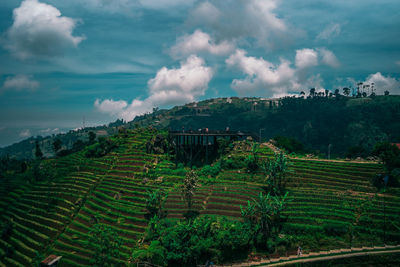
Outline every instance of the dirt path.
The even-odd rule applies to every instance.
[[[400,245],[395,246],[377,247],[369,247],[346,249],[341,249],[328,251],[324,251],[317,253],[313,253],[305,254],[300,257],[296,256],[283,257],[250,262],[239,263],[230,265],[222,265],[225,266],[237,267],[246,266],[281,266],[300,263],[307,263],[311,262],[322,261],[345,258],[360,256],[372,255],[392,253],[400,253]]]

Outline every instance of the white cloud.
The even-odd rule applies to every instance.
[[[118,115],[121,111],[122,110],[128,106],[127,102],[123,101],[124,100],[115,101],[111,99],[107,99],[101,102],[100,101],[99,99],[96,99],[94,105],[99,111],[113,115]]]
[[[258,93],[262,90],[261,95],[279,95],[286,92],[291,88],[298,87],[296,79],[295,70],[290,67],[290,62],[286,60],[282,59],[279,65],[275,65],[261,58],[250,57],[246,56],[246,51],[237,49],[237,51],[226,60],[226,64],[231,67],[236,67],[248,76],[242,80],[234,79],[231,85],[233,89],[237,91],[241,95],[247,95],[250,93]]]
[[[322,58],[322,62],[327,65],[335,68],[340,66],[340,64],[337,58],[332,51],[328,50],[324,48],[317,49],[320,54]]]
[[[8,90],[12,90],[21,91],[25,90],[30,91],[35,91],[39,86],[39,82],[32,79],[32,76],[24,75],[18,75],[11,77],[7,77],[3,85],[3,89]]]
[[[176,93],[182,97],[185,101],[188,100],[192,101],[196,97],[204,94],[213,75],[213,70],[209,67],[205,66],[205,62],[202,58],[192,55],[185,61],[181,63],[181,67],[178,69],[169,69],[165,67],[161,68],[157,73],[155,78],[149,80],[148,84],[151,94],[150,98],[156,100],[160,105],[167,104],[173,104],[169,99],[173,100],[176,99]]]
[[[319,49],[302,49],[296,51],[295,64],[296,68],[292,67],[292,62],[281,58],[279,64],[274,64],[262,58],[257,58],[246,55],[246,51],[239,49],[226,60],[227,66],[237,68],[247,76],[242,79],[234,79],[230,86],[241,95],[248,95],[269,96],[278,97],[302,90],[307,90],[312,87],[320,90],[324,90],[323,84],[323,80],[319,74],[314,74],[310,75],[308,68],[319,65],[318,57],[322,57],[321,63],[331,66],[336,66],[336,58],[332,52],[322,48]]]
[[[318,34],[317,39],[324,40],[328,40],[332,39],[336,37],[340,34],[341,30],[341,25],[337,23],[336,24],[332,23],[331,23],[321,32]]]
[[[318,65],[318,54],[316,50],[312,49],[309,49],[305,48],[307,49],[296,50],[296,56],[295,61],[296,67],[297,67],[301,69],[316,66]]]
[[[187,56],[192,54],[203,53],[209,53],[215,55],[225,55],[233,51],[234,47],[232,43],[227,41],[223,41],[216,45],[214,41],[210,36],[210,35],[200,30],[196,30],[193,34],[189,35],[185,35],[177,39],[176,43],[171,49],[171,55],[175,58],[179,58]]]
[[[204,94],[213,75],[213,69],[207,66],[202,58],[192,55],[186,61],[182,61],[180,68],[175,68],[169,69],[164,67],[159,70],[154,78],[148,81],[149,93],[149,97],[144,100],[135,99],[129,106],[124,100],[116,101],[107,99],[103,101],[97,100],[94,105],[99,111],[116,116],[128,121],[132,120],[136,116],[151,111],[153,107],[160,106],[166,106],[182,104],[195,101],[196,98]]]
[[[389,76],[385,76],[380,73],[382,72],[377,72],[377,73],[369,75],[364,83],[365,84],[370,84],[374,83],[374,86],[377,94],[384,94],[384,91],[388,90],[391,94],[396,94],[396,95],[400,94],[400,80]]]
[[[21,137],[30,137],[32,135],[29,129],[24,129],[26,130],[22,130],[19,135]]]
[[[19,7],[13,10],[13,16],[14,22],[7,34],[6,48],[10,50],[17,58],[24,59],[34,57],[49,57],[59,55],[63,53],[65,49],[76,46],[85,38],[81,36],[73,36],[72,33],[76,25],[76,20],[68,17],[62,16],[60,11],[51,5],[39,2],[38,0],[24,0]]]
[[[189,25],[207,27],[212,31],[219,40],[235,40],[245,38],[251,38],[256,40],[259,45],[267,47],[273,47],[277,42],[275,39],[281,40],[287,38],[288,27],[284,21],[275,14],[275,10],[278,6],[279,0],[226,0],[222,1],[214,0],[200,3],[189,15],[187,22]]]

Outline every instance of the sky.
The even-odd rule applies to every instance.
[[[82,127],[106,124],[119,118],[130,121],[137,115],[152,111],[154,107],[165,108],[215,97],[244,96],[278,97],[306,92],[312,87],[321,90],[356,86],[357,82],[374,83],[378,95],[387,90],[392,94],[400,94],[400,0],[338,0],[334,1],[314,0],[134,0],[0,0],[0,148],[31,136],[55,134]]]

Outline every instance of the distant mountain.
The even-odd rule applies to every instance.
[[[55,138],[59,138],[66,149],[71,148],[77,140],[87,140],[89,131],[93,131],[98,136],[105,136],[115,133],[120,126],[132,129],[138,126],[149,126],[174,130],[195,130],[203,128],[208,128],[214,130],[225,130],[228,126],[231,131],[250,131],[260,135],[264,141],[279,135],[292,137],[303,143],[306,147],[325,154],[330,144],[332,155],[344,156],[350,149],[366,156],[371,150],[376,142],[381,141],[400,142],[400,96],[376,96],[372,98],[363,98],[347,97],[339,95],[338,97],[319,96],[303,98],[296,98],[290,97],[274,99],[246,97],[216,98],[174,107],[167,110],[160,110],[156,109],[151,113],[138,116],[131,122],[125,123],[121,120],[111,123],[107,126],[101,126],[93,128],[87,128],[65,134],[46,137],[31,138],[4,148],[0,149],[0,156],[8,155],[18,158],[32,158],[34,153],[35,141],[38,140],[45,157],[54,156],[53,143]]]
[[[94,127],[87,127],[83,129],[72,130],[67,133],[54,135],[43,137],[42,136],[32,137],[6,147],[0,149],[0,157],[4,157],[8,156],[12,158],[21,159],[33,159],[35,156],[35,147],[36,141],[38,142],[41,150],[45,158],[53,157],[55,154],[53,144],[56,139],[59,139],[61,142],[61,150],[71,149],[75,143],[79,140],[83,141],[87,141],[88,139],[89,132],[92,132],[96,134],[96,137],[107,136],[114,134],[118,131],[118,127],[125,124],[122,120],[118,120],[111,123],[106,126],[106,125]]]

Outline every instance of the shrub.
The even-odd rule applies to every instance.
[[[32,166],[32,174],[35,181],[50,181],[54,179],[57,175],[57,169],[53,163],[52,162],[40,161],[35,161]]]
[[[254,173],[258,170],[259,166],[258,165],[257,158],[255,156],[251,155],[249,155],[245,160],[245,162],[246,168],[249,172]]]
[[[225,158],[221,159],[221,168],[224,169],[238,169],[245,168],[246,166],[245,162],[243,157],[227,157],[229,158]]]
[[[273,138],[276,142],[276,145],[280,148],[284,149],[289,153],[293,153],[291,152],[298,153],[306,153],[306,150],[304,146],[301,142],[296,139],[292,137],[280,136],[276,136]]]
[[[201,169],[200,174],[204,176],[208,176],[215,177],[218,175],[221,170],[221,164],[222,163],[218,162],[211,166],[210,165],[206,165]]]
[[[89,240],[89,244],[94,244],[94,250],[95,254],[92,260],[92,264],[95,266],[113,266],[113,262],[114,262],[112,258],[119,258],[119,250],[122,244],[122,239],[118,236],[117,232],[110,227],[106,225],[101,224],[97,224],[92,227],[94,228],[89,232],[90,235]]]
[[[146,260],[154,264],[158,264],[170,266],[195,266],[205,263],[210,260],[217,262],[222,262],[242,259],[246,258],[251,247],[252,232],[248,224],[238,221],[228,219],[224,217],[201,216],[191,221],[184,221],[176,222],[165,220],[159,221],[151,226],[154,232],[146,236],[151,236],[151,240],[146,240],[151,244],[142,247],[133,253],[133,258],[137,260]]]
[[[360,146],[352,146],[350,147],[349,147],[346,153],[346,157],[348,158],[352,158],[353,159],[359,157],[365,157],[369,154],[368,153],[364,147]]]
[[[85,156],[89,158],[98,157],[102,157],[104,156],[113,150],[118,147],[117,143],[109,138],[99,138],[99,142],[88,149],[88,150],[85,154]]]

